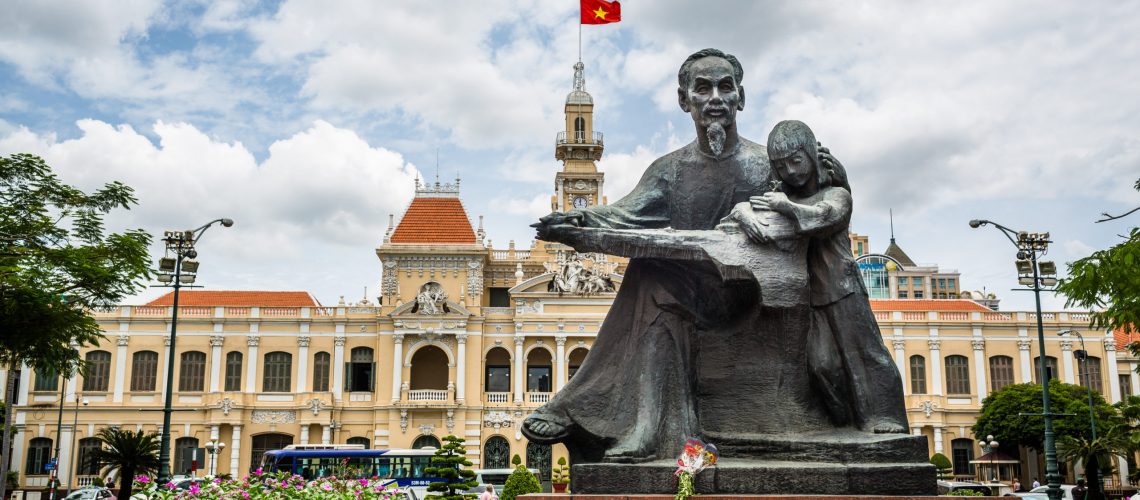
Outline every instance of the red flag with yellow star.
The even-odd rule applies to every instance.
[[[620,3],[618,1],[592,0],[580,0],[581,10],[581,24],[605,24],[619,22],[621,19]]]

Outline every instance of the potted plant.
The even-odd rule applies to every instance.
[[[561,456],[557,461],[558,467],[552,471],[552,486],[555,493],[565,493],[570,479],[570,473],[566,458]]]

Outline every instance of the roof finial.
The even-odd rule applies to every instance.
[[[893,209],[889,209],[890,223],[890,239],[891,243],[895,243],[895,238],[893,226]]]
[[[574,90],[584,91],[584,64],[579,60],[574,66]]]
[[[435,174],[435,183],[438,188],[439,184],[439,149],[437,146],[436,151]]]

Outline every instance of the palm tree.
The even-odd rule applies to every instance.
[[[1127,457],[1135,448],[1131,442],[1129,428],[1126,424],[1117,424],[1109,427],[1095,439],[1091,440],[1086,436],[1065,436],[1060,439],[1057,447],[1059,459],[1066,461],[1079,461],[1083,463],[1086,471],[1085,475],[1090,494],[1099,489],[1100,476],[1105,473],[1111,474],[1113,467],[1112,457]]]
[[[157,433],[144,434],[141,430],[134,432],[114,427],[107,427],[99,430],[95,436],[105,445],[91,453],[91,460],[101,465],[108,465],[113,469],[119,469],[120,487],[117,498],[121,500],[129,499],[132,494],[134,478],[136,474],[152,472],[157,470],[160,464],[159,457],[160,442]]]

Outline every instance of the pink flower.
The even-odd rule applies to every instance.
[[[151,481],[149,477],[144,475],[135,476],[134,481],[143,484],[147,484]]]

